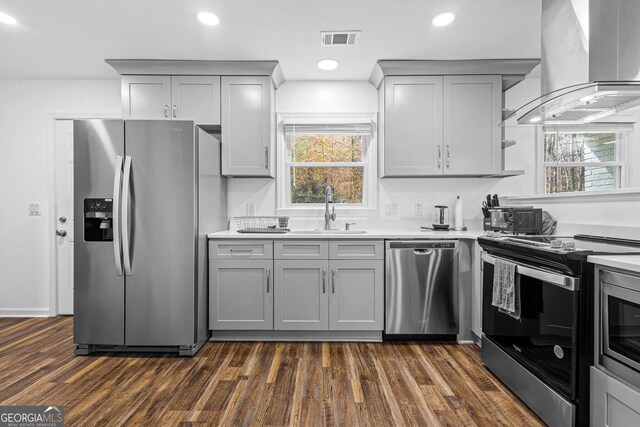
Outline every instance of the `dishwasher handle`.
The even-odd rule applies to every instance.
[[[386,244],[388,249],[413,249],[416,254],[415,250],[420,250],[427,249],[425,250],[442,249],[457,249],[457,241],[453,240],[427,240],[425,241],[388,241]]]
[[[420,248],[418,249],[413,249],[413,251],[414,255],[423,256],[429,255],[433,254],[433,249],[428,249]]]

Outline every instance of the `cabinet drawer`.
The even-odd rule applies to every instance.
[[[269,240],[244,240],[222,241],[213,240],[209,242],[209,259],[273,259],[273,241]]]
[[[359,240],[352,240],[348,241],[330,241],[330,259],[369,259],[384,260],[384,245],[382,240],[369,241]]]
[[[314,241],[279,240],[274,242],[275,259],[328,259],[328,242],[320,240]]]

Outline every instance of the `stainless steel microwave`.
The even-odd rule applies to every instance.
[[[599,315],[600,337],[599,361],[602,366],[640,388],[640,277],[606,270],[600,270],[600,300]]]

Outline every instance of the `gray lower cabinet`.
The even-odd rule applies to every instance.
[[[384,259],[382,241],[282,241],[274,243],[274,330],[352,331],[379,331],[383,330],[384,304]]]
[[[592,366],[591,368],[591,426],[596,427],[608,426],[613,427],[640,426],[640,391],[637,390]]]
[[[329,330],[383,330],[384,304],[384,260],[330,260],[331,285],[329,307]]]
[[[315,240],[304,241],[283,239],[274,241],[268,240],[212,240],[209,244],[209,279],[210,283],[209,300],[209,325],[211,330],[230,331],[274,330],[279,331],[382,331],[384,327],[384,258],[382,241],[337,241]]]
[[[210,307],[209,320],[210,330],[273,330],[273,260],[220,260],[216,259],[209,262],[210,287],[209,298]]]
[[[327,274],[328,260],[275,260],[274,265],[274,330],[328,330],[328,296],[327,292],[328,282]]]

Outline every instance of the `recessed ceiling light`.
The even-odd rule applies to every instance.
[[[197,16],[200,22],[206,25],[214,26],[219,24],[220,21],[217,15],[214,14],[209,12],[200,12]]]
[[[318,62],[317,66],[322,70],[326,70],[328,71],[336,69],[338,67],[338,63],[336,60],[332,59],[323,59]]]
[[[8,24],[10,25],[14,25],[17,23],[16,19],[11,16],[4,13],[0,12],[0,23]]]
[[[436,16],[432,19],[432,24],[439,27],[449,25],[455,18],[455,14],[448,12],[444,13],[442,13]]]
[[[536,123],[541,121],[541,117],[539,116],[535,116],[530,119],[531,124],[532,123]]]

